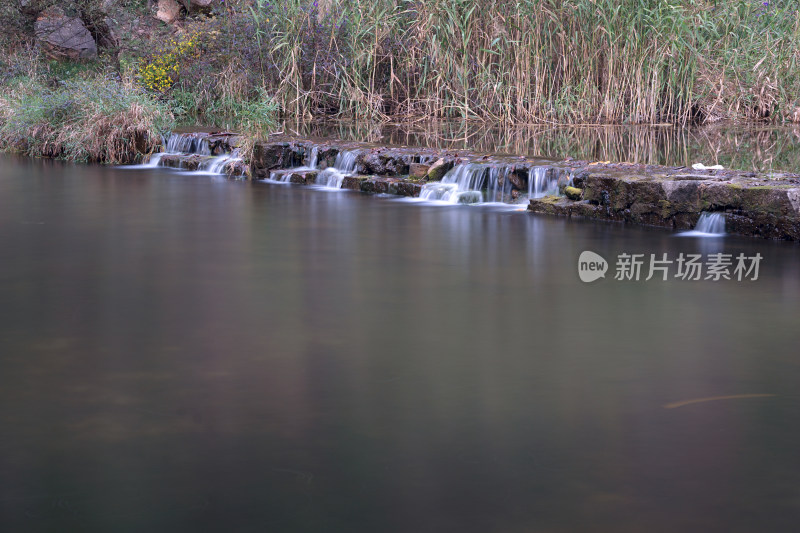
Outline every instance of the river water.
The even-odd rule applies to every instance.
[[[742,125],[722,124],[691,128],[638,126],[557,126],[535,125],[509,127],[466,121],[448,121],[393,124],[377,124],[373,122],[322,121],[296,123],[290,121],[279,126],[283,132],[304,137],[335,137],[343,140],[362,141],[385,144],[432,147],[452,151],[466,150],[546,157],[560,159],[568,156],[578,160],[624,162],[674,166],[690,166],[694,164],[721,165],[726,168],[759,172],[797,172],[800,167],[800,125]],[[192,126],[187,129],[193,131],[199,128]]]
[[[800,516],[800,357],[800,255],[796,244],[737,238],[679,238],[669,230],[563,219],[489,207],[435,206],[393,199],[149,170],[127,170],[1,158],[0,177],[0,531],[552,532],[793,531]],[[612,261],[620,254],[740,253],[763,256],[757,281],[615,280],[613,263],[605,279],[583,284],[577,275],[578,256],[587,249]]]

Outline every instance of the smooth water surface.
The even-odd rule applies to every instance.
[[[507,532],[794,531],[800,515],[800,355],[800,251],[796,244],[732,238],[690,239],[665,230],[570,220],[486,207],[435,206],[351,193],[236,181],[151,170],[128,171],[3,158],[0,169],[0,531]],[[586,285],[577,278],[577,257],[586,249],[610,259],[621,253],[759,253],[764,257],[758,281],[614,281],[613,264],[606,278]],[[670,405],[692,399],[750,394],[763,396]]]
[[[721,164],[724,168],[768,173],[777,172],[800,172],[800,125],[719,124],[700,127],[644,126],[629,125],[625,126],[596,125],[591,126],[535,125],[502,126],[489,123],[465,121],[426,121],[399,124],[363,122],[328,121],[324,122],[285,122],[279,129],[287,134],[301,136],[336,137],[347,140],[399,145],[434,147],[451,151],[467,150],[559,159],[571,158],[580,160],[622,162],[675,166],[691,166],[696,163],[711,165]]]

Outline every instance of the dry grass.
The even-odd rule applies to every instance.
[[[341,115],[376,118],[391,116],[459,117],[515,123],[623,123],[654,124],[666,122],[682,124],[728,118],[778,118],[800,96],[797,7],[793,2],[773,0],[768,8],[753,0],[733,0],[725,2],[674,0],[358,0],[325,4],[325,15],[306,0],[240,0],[238,9],[249,16],[257,28],[262,84],[272,92],[286,115],[305,117],[333,112]]]
[[[25,77],[8,83],[0,105],[0,147],[34,156],[59,157],[79,161],[103,162],[116,164],[133,162],[144,153],[156,150],[161,144],[161,135],[172,126],[172,116],[166,108],[153,100],[132,83],[101,77],[62,82],[53,87],[46,86],[37,78]]]

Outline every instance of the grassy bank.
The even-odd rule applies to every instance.
[[[3,74],[0,113],[2,144],[27,152],[90,160],[121,160],[130,145],[153,137],[174,120],[242,130],[259,137],[275,129],[278,117],[353,117],[373,119],[463,118],[513,124],[691,124],[731,119],[781,122],[791,118],[800,100],[800,21],[797,2],[786,0],[485,0],[217,0],[208,11],[185,11],[173,25],[155,19],[156,2],[126,0],[108,4],[98,0],[68,0],[57,4],[70,6],[93,29],[108,8],[113,32],[104,34],[98,59],[70,70],[39,55],[30,61],[35,74]],[[0,26],[5,30],[0,45],[13,58],[35,49],[31,12],[8,4],[0,10]],[[52,0],[35,0],[38,10],[56,3]]]
[[[168,110],[130,83],[106,77],[63,81],[55,86],[46,86],[36,79],[27,77],[9,81],[0,100],[0,148],[35,156],[57,157],[78,161],[104,162],[117,164],[133,162],[142,154],[157,150],[161,144],[161,134],[169,130],[174,122]]]

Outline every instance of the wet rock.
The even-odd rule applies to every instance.
[[[407,154],[372,150],[372,151],[361,153],[356,157],[356,166],[358,173],[363,174],[390,175],[403,175],[409,173],[409,160],[411,157]]]
[[[371,178],[367,176],[348,176],[343,179],[342,188],[350,190],[361,190],[362,183],[367,180]]]
[[[313,170],[308,171],[296,172],[292,172],[289,181],[296,184],[310,185],[316,183],[316,179],[319,171]]]
[[[282,169],[270,172],[270,179],[282,182],[305,185],[310,185],[316,183],[316,178],[319,171],[312,170]]]
[[[360,182],[360,189],[362,192],[382,194],[389,194],[405,196],[419,196],[422,186],[418,183],[395,178],[379,177],[370,177]]]
[[[80,18],[67,16],[62,8],[56,7],[51,7],[40,13],[35,22],[35,34],[39,45],[46,55],[55,59],[82,60],[93,59],[97,57],[97,45],[92,35],[84,25]]]
[[[564,193],[568,199],[575,201],[580,201],[582,198],[583,190],[578,188],[568,186],[564,188]]]
[[[381,193],[388,194],[389,190],[389,180],[385,178],[375,177],[371,177],[361,182],[360,187],[360,191],[368,193]]]
[[[390,185],[390,193],[402,196],[413,197],[418,197],[421,191],[422,186],[418,183],[410,182],[412,181],[402,180]]]
[[[218,132],[216,133],[212,133],[206,136],[205,139],[212,154],[216,155],[220,155],[232,152],[238,145],[239,138],[237,134],[230,132]]]
[[[448,171],[452,169],[454,165],[452,161],[447,161],[444,159],[440,158],[430,167],[428,171],[426,176],[428,180],[433,181],[440,181]]]
[[[568,216],[581,216],[684,229],[695,227],[702,211],[723,212],[726,216],[728,232],[769,238],[797,240],[800,236],[800,178],[787,174],[763,176],[754,179],[744,172],[728,171],[705,171],[700,174],[687,174],[678,168],[647,166],[605,165],[599,168],[574,169],[573,183],[583,187],[582,201],[572,195],[561,200],[548,198],[531,200],[529,207],[530,211]],[[565,192],[572,188],[565,187]]]
[[[409,166],[409,176],[413,178],[420,179],[425,177],[430,169],[429,165],[418,163],[410,163]]]
[[[332,147],[318,147],[318,167],[323,169],[334,166],[336,158],[340,151],[338,148]]]
[[[197,154],[165,154],[160,161],[160,166],[185,170],[192,171],[198,170],[203,163],[210,161],[213,157]]]
[[[516,167],[508,174],[507,178],[511,184],[513,188],[521,191],[523,190],[527,190],[527,186],[528,172],[527,168],[521,167]]]
[[[225,168],[225,172],[229,177],[242,178],[250,178],[250,167],[244,161],[238,160],[240,161],[233,161],[227,164]]]
[[[266,142],[256,143],[253,149],[253,154],[251,162],[251,170],[252,174],[255,179],[263,179],[268,177],[271,170],[301,166],[305,152],[304,146],[298,143],[282,141],[276,142]]]

